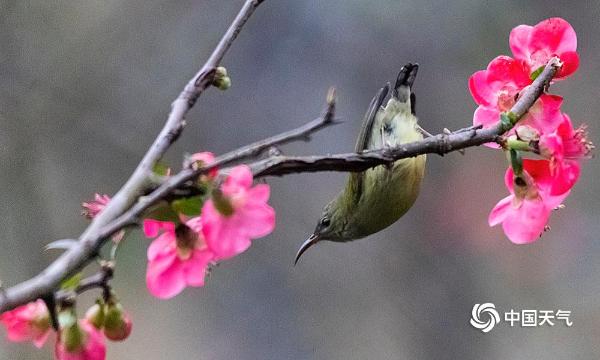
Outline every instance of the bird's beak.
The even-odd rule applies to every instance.
[[[313,233],[301,246],[298,251],[294,262],[294,265],[296,265],[303,253],[309,248],[321,240],[319,236],[318,235]]]

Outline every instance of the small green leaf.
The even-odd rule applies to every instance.
[[[169,173],[170,169],[168,165],[162,162],[158,162],[154,165],[153,170],[153,172],[158,175],[163,176],[167,176]]]
[[[546,66],[541,66],[538,68],[530,74],[530,79],[533,81],[542,73],[545,67]]]
[[[76,289],[80,282],[82,278],[82,273],[80,272],[76,274],[69,278],[64,280],[61,284],[61,289],[68,290],[72,290]]]
[[[145,218],[152,219],[160,221],[169,221],[177,223],[179,222],[179,217],[176,211],[174,211],[172,207],[167,203],[163,202],[150,210],[144,217]]]
[[[202,196],[198,195],[192,197],[180,199],[173,201],[171,205],[174,210],[179,213],[183,214],[187,216],[197,216],[201,213],[201,209],[203,204]]]

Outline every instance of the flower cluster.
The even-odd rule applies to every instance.
[[[212,264],[236,256],[249,248],[252,239],[265,236],[273,231],[275,224],[275,212],[267,203],[270,192],[269,186],[265,184],[253,185],[253,177],[249,168],[243,164],[233,168],[219,187],[216,183],[217,172],[215,168],[200,179],[201,185],[211,195],[205,199],[194,197],[183,203],[172,204],[177,211],[177,219],[166,221],[149,218],[144,221],[144,234],[150,238],[155,238],[149,247],[147,252],[148,262],[146,278],[148,289],[154,296],[165,299],[176,296],[187,286],[198,287],[203,286],[208,267]],[[192,155],[193,166],[205,165],[213,161],[212,153],[200,153]]]
[[[211,264],[234,257],[249,248],[253,239],[265,236],[273,231],[275,224],[275,212],[267,203],[271,191],[267,184],[260,184],[253,186],[253,177],[249,168],[243,164],[232,168],[221,185],[217,185],[218,168],[212,168],[198,179],[198,187],[205,192],[207,196],[196,196],[161,205],[154,213],[149,214],[143,223],[143,231],[146,236],[154,239],[147,251],[148,264],[146,278],[147,286],[151,294],[159,298],[166,299],[174,297],[188,286],[197,287],[203,286],[207,270]],[[101,212],[110,201],[110,196],[96,194],[94,200],[83,203],[83,215],[91,219]],[[185,165],[196,169],[214,162],[214,155],[209,152],[201,152],[190,155]],[[170,176],[170,169],[166,170],[161,168],[156,175]],[[113,240],[117,243],[123,238],[123,232],[119,231]]]
[[[126,339],[131,331],[132,324],[128,314],[122,308],[120,304],[112,301],[107,304],[97,303],[88,310],[84,319],[77,320],[75,313],[73,308],[66,308],[58,314],[60,329],[56,335],[51,327],[50,314],[43,300],[38,300],[4,313],[0,317],[0,322],[6,329],[9,340],[17,342],[32,341],[37,348],[41,348],[52,334],[55,339],[55,360],[104,360],[106,353],[104,337],[114,341],[120,341]]]
[[[514,243],[522,244],[535,241],[545,230],[551,213],[567,196],[579,177],[580,169],[579,160],[588,156],[593,146],[586,140],[585,127],[574,129],[569,116],[561,111],[562,97],[550,94],[542,94],[523,118],[505,135],[506,143],[505,150],[511,150],[511,165],[506,173],[506,185],[510,194],[496,205],[489,216],[490,227],[501,224],[507,237]],[[521,92],[531,84],[553,57],[558,57],[562,65],[555,77],[556,81],[563,79],[576,72],[580,61],[576,52],[577,40],[575,32],[568,22],[560,18],[550,18],[534,26],[520,25],[513,29],[510,35],[509,42],[514,57],[499,56],[492,60],[486,69],[474,73],[469,80],[469,89],[478,107],[474,114],[473,124],[485,127],[495,126],[503,114],[510,118],[510,112]],[[512,148],[511,143],[525,145],[534,153],[541,155],[541,159],[520,159],[524,147]],[[488,145],[497,148],[497,143]]]

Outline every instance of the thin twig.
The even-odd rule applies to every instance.
[[[75,289],[71,290],[62,290],[57,292],[55,296],[56,302],[60,304],[61,300],[69,296],[73,293],[78,295],[90,290],[97,288],[101,288],[103,291],[103,295],[105,298],[107,294],[110,293],[110,288],[108,282],[112,279],[114,274],[114,270],[113,266],[104,265],[101,270],[94,274],[81,280]]]

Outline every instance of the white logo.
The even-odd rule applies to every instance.
[[[472,317],[470,321],[471,325],[485,333],[490,332],[496,324],[500,322],[500,317],[498,312],[497,312],[493,303],[485,303],[481,304],[475,304],[472,310]],[[482,315],[488,318],[486,319],[482,319]]]

